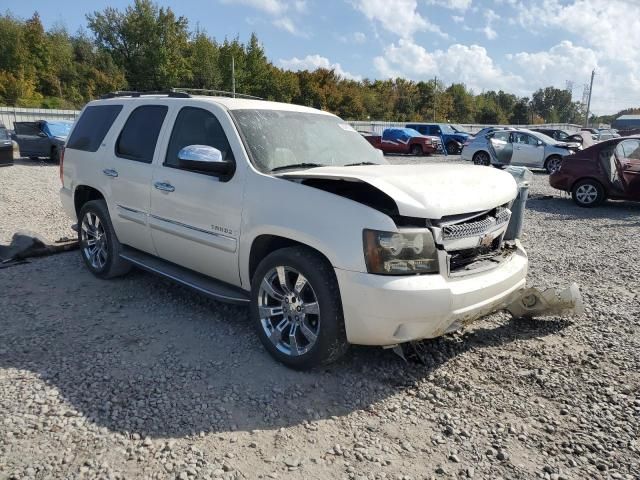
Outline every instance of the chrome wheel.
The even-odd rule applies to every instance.
[[[547,165],[547,170],[549,174],[553,174],[554,173],[560,169],[561,162],[561,158],[552,158],[548,160]]]
[[[598,190],[594,185],[590,184],[582,184],[576,189],[575,194],[577,200],[584,205],[588,205],[594,203],[598,197]]]
[[[299,356],[309,352],[316,342],[319,336],[321,316],[317,296],[308,280],[299,272],[291,267],[277,266],[266,273],[260,285],[258,292],[258,312],[262,328],[273,345],[282,353],[289,356]]]
[[[88,211],[83,218],[81,228],[81,246],[83,254],[91,266],[97,270],[102,270],[107,263],[108,257],[107,239],[103,225],[99,218],[95,213]]]

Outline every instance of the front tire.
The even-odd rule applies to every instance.
[[[81,255],[87,267],[95,276],[105,279],[120,276],[130,272],[131,264],[120,257],[121,245],[117,238],[110,219],[107,206],[105,200],[93,200],[84,204],[80,211],[79,218],[78,238]]]
[[[455,155],[460,153],[461,151],[460,145],[455,142],[451,141],[450,142],[446,144],[446,146],[447,154],[451,155]]]
[[[413,145],[410,150],[411,155],[418,156],[419,156],[423,155],[423,151],[422,146],[418,145]]]
[[[586,179],[580,181],[575,184],[572,190],[572,198],[579,207],[590,208],[600,205],[605,199],[605,194],[604,189],[598,181],[591,179]]]
[[[561,165],[562,159],[561,157],[557,155],[553,155],[548,158],[545,163],[545,170],[546,170],[548,174],[552,174],[559,170]]]
[[[60,153],[58,148],[54,147],[52,147],[50,156],[50,160],[55,163],[59,163],[60,159]]]
[[[340,292],[333,268],[327,260],[311,249],[304,247],[291,247],[275,251],[262,260],[253,276],[251,295],[251,316],[262,344],[273,357],[289,367],[302,370],[328,364],[340,358],[348,350]]]

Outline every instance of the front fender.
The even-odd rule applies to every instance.
[[[372,208],[340,196],[293,181],[256,173],[248,175],[243,208],[239,253],[240,276],[243,285],[250,285],[249,271],[250,253],[254,240],[261,235],[274,235],[290,239],[316,249],[328,259],[333,267],[351,271],[366,272],[363,249],[362,233],[365,228],[396,232],[397,227],[390,217]]]

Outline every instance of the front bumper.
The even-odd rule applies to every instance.
[[[393,277],[335,269],[341,293],[348,342],[355,344],[386,346],[416,340],[441,336],[460,324],[466,324],[484,316],[505,308],[514,294],[525,287],[528,262],[525,252],[518,243],[518,248],[509,258],[495,268],[484,272],[456,278],[447,278],[442,274]]]

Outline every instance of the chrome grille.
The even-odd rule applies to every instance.
[[[447,240],[464,238],[474,236],[478,236],[488,231],[509,221],[511,213],[507,208],[498,207],[493,215],[488,215],[479,220],[443,226],[442,229],[443,239]]]

